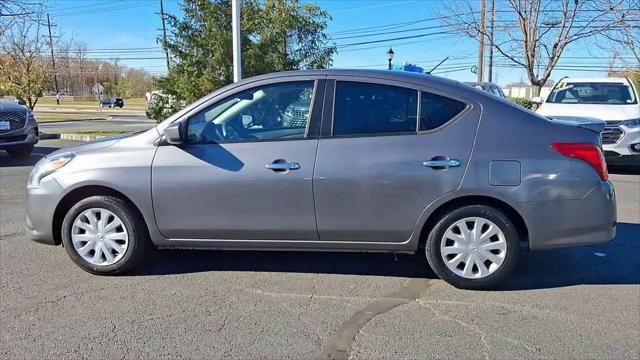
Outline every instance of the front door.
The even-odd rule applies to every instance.
[[[470,156],[480,114],[479,109],[459,99],[455,95],[390,81],[381,84],[343,77],[336,80],[332,127],[325,126],[325,117],[322,127],[325,132],[319,143],[314,180],[317,222],[320,239],[326,241],[388,242],[395,243],[407,241],[422,211],[434,200],[459,186]]]
[[[158,148],[152,167],[152,195],[157,225],[163,235],[172,239],[294,240],[317,240],[317,235],[313,200],[312,179],[318,142],[317,137],[309,135],[308,127],[313,105],[314,81],[291,81],[256,86],[236,93],[216,102],[188,119],[185,144],[180,146],[163,145]]]

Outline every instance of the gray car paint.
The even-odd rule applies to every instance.
[[[159,247],[242,249],[296,249],[412,252],[417,249],[423,228],[434,212],[451,201],[480,196],[507,204],[522,217],[528,232],[528,245],[532,250],[607,242],[615,236],[615,196],[610,182],[601,180],[589,163],[561,156],[549,146],[556,142],[599,142],[598,132],[572,124],[555,123],[517,106],[457,82],[426,75],[397,72],[358,70],[325,70],[270,74],[244,80],[221,89],[197,101],[149,131],[97,145],[63,149],[75,152],[76,158],[57,172],[43,179],[40,188],[27,191],[29,227],[34,240],[54,245],[53,216],[61,199],[75,191],[85,191],[85,186],[101,186],[116,190],[136,205],[146,222],[152,241]],[[163,129],[177,121],[186,121],[191,115],[232,94],[259,84],[281,81],[328,78],[388,83],[438,93],[468,103],[468,110],[440,129],[414,135],[316,139],[274,142],[213,144],[201,151],[159,142]],[[437,155],[460,159],[462,166],[442,171],[423,167],[421,163]],[[301,162],[301,172],[274,173],[264,168],[266,163],[279,158]],[[495,168],[489,164],[503,161],[519,163],[520,174],[513,173],[513,166]],[[519,183],[491,183],[489,179],[512,179],[518,174]],[[331,119],[329,111],[323,111],[323,122]],[[221,165],[211,160],[224,156]]]

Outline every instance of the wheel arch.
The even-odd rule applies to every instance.
[[[493,207],[503,212],[515,225],[521,244],[528,247],[529,243],[529,232],[525,220],[517,210],[507,203],[501,200],[489,196],[479,195],[468,195],[452,199],[438,206],[427,218],[421,229],[419,243],[419,248],[423,248],[430,232],[441,217],[449,211],[467,205],[484,205]]]
[[[143,220],[147,234],[149,233],[148,225],[138,206],[128,197],[125,194],[110,187],[101,185],[85,185],[74,189],[65,195],[58,203],[54,212],[52,224],[52,232],[56,246],[62,244],[61,232],[62,224],[65,216],[71,207],[78,202],[86,198],[93,196],[110,196],[118,198],[126,202],[136,213]]]

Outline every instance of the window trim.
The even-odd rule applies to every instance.
[[[425,85],[408,82],[379,78],[356,77],[346,76],[329,76],[327,80],[321,128],[320,139],[327,139],[332,138],[339,139],[369,137],[404,136],[411,135],[426,135],[441,131],[450,126],[469,113],[472,112],[475,106],[472,100],[462,98],[449,94],[445,91]],[[405,132],[382,133],[343,135],[333,135],[333,126],[335,119],[335,111],[336,91],[338,82],[352,82],[393,86],[418,91],[418,100],[416,132],[409,131]],[[440,126],[436,128],[428,130],[420,130],[420,115],[422,110],[421,103],[423,92],[436,95],[454,100],[464,104],[466,106],[459,113]]]
[[[195,143],[186,141],[180,146],[192,146],[218,144],[251,143],[274,142],[293,141],[314,140],[318,140],[318,134],[310,127],[314,120],[319,121],[320,119],[314,119],[314,113],[317,111],[316,106],[322,106],[322,103],[316,104],[316,96],[321,94],[324,99],[324,88],[320,90],[320,86],[326,79],[318,77],[289,79],[284,77],[269,81],[246,84],[252,86],[239,86],[228,93],[222,94],[223,96],[218,97],[198,106],[198,110],[185,114],[184,118],[177,120],[186,123],[185,133],[188,129],[191,118],[217,104],[219,104],[240,93],[249,90],[261,87],[289,83],[312,82],[311,107],[308,120],[305,129],[303,138],[266,139],[219,140],[215,140]],[[274,80],[283,80],[281,81],[272,81]]]
[[[421,113],[418,114],[419,119],[418,120],[418,130],[417,134],[429,134],[434,133],[443,129],[451,125],[469,112],[470,112],[473,107],[471,103],[457,99],[455,99],[445,95],[443,95],[429,91],[419,90],[420,96],[420,101],[423,92],[447,98],[452,100],[457,101],[465,105],[465,106],[460,112],[450,119],[441,125],[435,128],[427,130],[420,130],[420,124]]]
[[[420,90],[411,87],[396,85],[398,84],[389,84],[381,82],[369,81],[363,81],[356,79],[351,80],[349,79],[332,79],[334,84],[333,89],[333,93],[331,97],[332,103],[330,128],[329,137],[332,138],[356,138],[367,137],[390,136],[399,136],[414,135],[418,134],[420,113],[419,114],[420,106],[419,107],[420,99]],[[392,132],[376,133],[351,134],[341,135],[334,135],[335,113],[335,106],[337,86],[339,82],[352,83],[358,83],[380,85],[394,87],[417,92],[416,118],[415,131]]]

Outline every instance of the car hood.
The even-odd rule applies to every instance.
[[[103,138],[87,142],[77,145],[69,147],[62,148],[52,153],[51,153],[44,157],[47,158],[63,153],[73,152],[77,154],[79,153],[91,151],[104,148],[111,146],[115,144],[122,139],[137,135],[140,132],[136,132],[130,133],[116,135]]]
[[[619,105],[605,104],[565,104],[543,103],[535,112],[539,114],[548,117],[568,116],[571,117],[588,117],[601,119],[607,121],[619,121],[640,118],[640,105],[636,104],[623,104]]]

